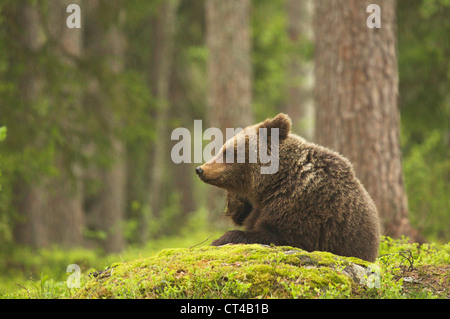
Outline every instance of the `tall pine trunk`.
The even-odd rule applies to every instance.
[[[118,106],[117,102],[123,89],[119,81],[106,85],[97,81],[108,81],[99,77],[91,80],[89,99],[97,101],[94,106],[101,122],[105,124],[102,132],[108,145],[111,164],[106,167],[95,165],[89,169],[89,176],[101,183],[98,192],[90,199],[87,211],[89,226],[92,230],[105,234],[99,243],[107,253],[118,252],[124,248],[123,226],[126,206],[126,150],[125,143],[118,133],[122,125],[117,110],[124,106]],[[114,21],[107,25],[101,24],[102,11],[101,0],[90,0],[86,5],[89,14],[85,18],[90,41],[86,41],[87,45],[86,52],[95,58],[102,57],[106,61],[104,74],[116,76],[123,71],[126,45],[126,41],[123,30],[124,16],[123,11],[119,8]],[[96,147],[95,144],[87,147]]]
[[[15,240],[19,243],[36,247],[42,247],[48,244],[47,228],[44,208],[44,192],[41,181],[34,178],[22,178],[14,184],[14,192],[15,196],[13,204],[17,210],[19,215],[19,219],[14,231]],[[40,21],[38,8],[22,0],[20,10],[16,10],[17,18],[17,23],[19,23],[23,31],[20,41],[26,49],[34,52],[42,46],[43,42],[39,34],[42,28],[42,21]],[[19,87],[23,101],[27,110],[32,104],[36,103],[42,91],[43,80],[37,69],[33,67],[33,61],[26,61],[27,70],[22,76]],[[36,139],[35,143],[43,144],[44,142],[40,139]]]
[[[207,77],[208,84],[207,113],[208,127],[216,127],[221,129],[225,140],[226,128],[245,127],[253,123],[253,115],[251,106],[252,96],[252,72],[250,52],[251,48],[250,25],[250,0],[206,0],[206,24],[207,34],[206,41],[208,50]],[[216,219],[223,207],[223,192],[215,188],[211,188],[208,203],[212,220]]]
[[[54,165],[59,172],[58,176],[47,177],[39,174],[27,178],[27,182],[23,181],[14,186],[17,193],[17,199],[15,205],[21,217],[15,231],[15,235],[17,242],[37,247],[42,247],[52,244],[58,244],[66,247],[83,245],[82,229],[84,222],[80,174],[80,167],[72,159],[68,160],[59,148],[54,157]],[[80,3],[80,1],[65,1],[49,3],[48,21],[41,21],[38,6],[24,1],[19,12],[22,16],[21,22],[24,31],[22,40],[25,46],[31,51],[39,49],[46,39],[42,31],[45,29],[52,42],[57,43],[59,47],[52,47],[54,53],[63,64],[72,65],[70,61],[60,54],[59,49],[73,56],[80,56],[82,45],[82,35],[80,29],[68,29],[65,22],[66,8],[70,3]],[[52,83],[44,81],[43,72],[31,65],[25,72],[21,87],[24,100],[28,108],[32,109],[45,92],[44,87]],[[58,125],[69,131],[73,126],[73,118],[78,110],[75,106],[61,118]],[[78,101],[81,97],[69,87],[62,86],[63,91],[59,93],[75,96],[74,100]],[[48,141],[44,135],[39,135],[40,138],[35,139],[33,147],[43,147]],[[51,101],[55,103],[54,96],[45,96]]]
[[[140,234],[140,241],[145,243],[152,235],[148,227],[151,219],[156,219],[160,217],[160,213],[162,206],[163,192],[162,192],[167,170],[167,154],[168,150],[167,143],[170,139],[170,135],[168,131],[169,99],[169,94],[170,82],[172,73],[175,41],[176,19],[176,15],[179,4],[179,0],[169,0],[162,3],[156,21],[155,38],[156,36],[156,46],[149,76],[152,82],[150,86],[157,101],[157,108],[154,120],[156,124],[155,130],[156,136],[150,157],[150,179],[148,203],[147,203],[151,210],[148,214],[143,216]]]
[[[336,0],[334,1],[315,1],[315,29],[316,35],[315,60],[316,142],[329,147],[343,154],[353,163],[357,176],[363,183],[376,204],[385,234],[394,237],[404,234],[415,240],[416,234],[409,224],[407,200],[403,181],[399,135],[398,82],[396,47],[397,42],[395,0],[376,1],[370,0]],[[365,12],[370,3],[377,3],[381,9],[381,28],[369,28],[366,23],[370,13]]]
[[[62,147],[55,156],[56,164],[60,175],[49,179],[46,191],[47,198],[45,210],[48,217],[48,235],[52,244],[56,243],[68,247],[79,246],[83,244],[83,229],[85,222],[82,187],[82,170],[80,165],[75,159],[67,157]],[[50,3],[47,29],[51,38],[58,43],[59,48],[54,47],[55,53],[62,63],[72,68],[74,62],[64,55],[68,54],[77,58],[81,57],[83,46],[83,36],[82,29],[75,28],[71,29],[66,26],[67,6],[71,4],[81,5],[81,0],[64,0]],[[76,131],[77,127],[75,120],[78,116],[82,98],[81,92],[74,87],[62,85],[60,94],[66,94],[73,97],[73,103],[61,119],[60,124],[66,131]],[[61,48],[65,53],[59,54]]]

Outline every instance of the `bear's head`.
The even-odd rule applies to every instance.
[[[251,191],[251,185],[255,185],[254,181],[259,175],[276,174],[278,170],[279,158],[279,147],[284,140],[288,137],[291,127],[291,120],[288,115],[281,113],[274,117],[254,125],[247,127],[226,141],[219,151],[212,159],[195,169],[200,179],[209,184],[234,192],[246,193],[247,191]]]

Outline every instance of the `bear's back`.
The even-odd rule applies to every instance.
[[[374,204],[361,182],[356,177],[351,163],[343,156],[327,148],[309,142],[291,133],[280,147],[280,179],[275,179],[275,183],[279,184],[273,201],[277,210],[284,212],[287,228],[283,233],[287,243],[308,250],[318,250],[327,251],[346,256],[355,256],[368,260],[374,260],[378,252],[379,238],[379,227],[378,214]]]

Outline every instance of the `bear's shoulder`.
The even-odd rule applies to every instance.
[[[354,171],[351,162],[343,155],[329,148],[307,141],[303,138],[295,134],[290,133],[288,138],[284,141],[284,145],[280,151],[280,156],[286,157],[285,165],[289,165],[290,162],[301,166],[310,165],[315,169],[321,169],[327,172],[339,171],[342,173],[347,173],[354,177]]]

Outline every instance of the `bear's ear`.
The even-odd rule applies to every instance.
[[[292,122],[290,118],[287,114],[281,113],[278,114],[278,115],[271,119],[266,119],[261,125],[261,127],[269,129],[274,128],[278,128],[279,130],[279,137],[280,141],[286,139],[291,129]]]

